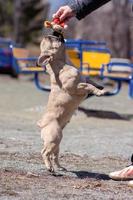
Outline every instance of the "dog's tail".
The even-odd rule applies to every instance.
[[[40,128],[42,128],[43,127],[42,122],[42,120],[40,120],[37,122],[37,126]]]

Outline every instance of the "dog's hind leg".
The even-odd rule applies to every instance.
[[[58,147],[60,143],[62,136],[62,131],[57,121],[55,120],[54,120],[51,122],[46,126],[42,129],[41,136],[44,141],[44,148],[43,148],[41,153],[45,164],[47,169],[49,170],[47,171],[54,172],[54,168],[52,164],[52,158],[55,151]]]
[[[59,160],[59,145],[58,145],[55,150],[53,154],[53,160],[55,167],[56,165],[57,170],[62,171],[66,171],[66,169],[60,165]]]
[[[52,143],[45,144],[44,142],[44,147],[41,152],[45,165],[48,171],[53,172],[54,172],[54,170],[51,159],[51,154],[52,154],[55,147],[55,144],[50,144]]]

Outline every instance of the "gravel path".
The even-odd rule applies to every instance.
[[[39,130],[36,123],[42,114],[47,102],[48,96],[48,92],[42,92],[36,89],[32,81],[30,81],[29,76],[23,76],[18,80],[14,80],[7,76],[0,76],[0,162],[0,200],[40,200],[44,199],[49,200],[63,200],[67,199],[74,200],[129,200],[133,199],[133,189],[128,187],[126,182],[121,182],[110,180],[107,174],[110,172],[124,167],[130,163],[130,157],[133,150],[133,100],[129,99],[128,95],[128,88],[126,83],[119,95],[111,97],[92,97],[82,103],[73,116],[71,121],[65,129],[63,139],[61,145],[61,151],[60,158],[62,165],[68,169],[68,172],[57,177],[52,176],[47,173],[43,164],[40,153],[42,146]]]

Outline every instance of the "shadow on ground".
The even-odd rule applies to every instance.
[[[110,180],[109,176],[105,174],[96,173],[92,172],[82,171],[70,171],[73,173],[77,176],[77,178],[83,179],[86,178],[91,178],[101,180]]]
[[[112,119],[110,120],[114,119],[119,120],[124,120],[129,121],[133,119],[133,115],[131,114],[119,114],[115,112],[102,110],[98,110],[88,109],[81,107],[79,107],[78,110],[85,113],[87,117],[93,117],[105,119]]]

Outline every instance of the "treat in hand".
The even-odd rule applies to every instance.
[[[60,19],[58,18],[56,18],[51,21],[53,22],[47,21],[44,22],[44,26],[47,28],[51,28],[55,31],[59,32],[63,32],[63,30],[67,28],[67,26],[64,22],[60,22]]]
[[[64,29],[65,27],[65,23],[64,22],[60,22],[60,19],[58,18],[57,18],[53,19],[53,21],[54,23],[59,25],[63,27]]]

